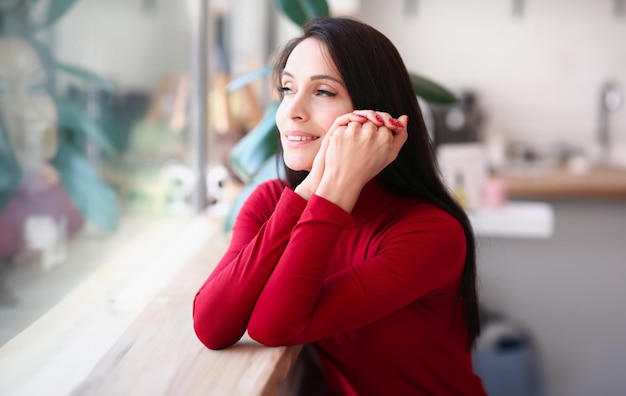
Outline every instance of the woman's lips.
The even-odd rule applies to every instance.
[[[293,147],[305,145],[310,143],[320,138],[319,137],[311,134],[301,132],[291,131],[293,132],[288,132],[284,134],[284,139],[286,144]]]
[[[318,139],[318,137],[314,136],[305,136],[291,135],[287,135],[286,138],[290,141],[310,141]]]

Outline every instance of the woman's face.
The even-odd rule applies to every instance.
[[[57,113],[52,99],[46,90],[46,74],[36,53],[26,41],[16,38],[0,38],[0,116],[3,120],[17,160],[25,173],[39,170],[46,161],[52,158],[56,151]]]
[[[289,57],[281,77],[281,88],[283,99],[277,111],[276,122],[279,130],[284,160],[288,168],[295,170],[311,170],[315,156],[319,149],[323,138],[337,117],[355,110],[342,78],[327,52],[324,43],[309,37],[296,46]]]

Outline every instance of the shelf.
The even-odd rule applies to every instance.
[[[529,171],[506,172],[498,174],[498,178],[503,179],[507,184],[509,197],[516,199],[524,197],[541,199],[554,198],[585,198],[589,199],[618,198],[626,198],[626,170],[615,168],[595,168],[583,173],[573,173],[561,168],[533,172]]]
[[[543,239],[549,238],[553,235],[554,229],[554,212],[552,206],[546,203],[541,202],[523,201],[509,201],[506,205],[500,208],[483,208],[470,212],[469,216],[477,236],[482,237],[538,238]]]

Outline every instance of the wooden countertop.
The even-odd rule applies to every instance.
[[[504,180],[507,184],[510,198],[541,198],[545,199],[554,198],[585,198],[589,199],[602,198],[626,198],[626,169],[622,169],[606,167],[597,167],[581,173],[573,173],[563,168],[546,169],[529,171],[523,170],[501,172],[495,176]]]
[[[224,350],[212,351],[203,346],[193,332],[191,314],[193,296],[207,275],[207,258],[215,258],[215,246],[209,244],[181,272],[166,289],[159,294],[115,344],[73,395],[117,395],[128,394],[167,395],[275,395],[280,384],[287,375],[298,355],[300,347],[285,347],[267,348],[253,341],[247,335],[235,345]]]
[[[127,241],[110,257],[105,258],[97,270],[38,320],[0,348],[0,395],[57,394],[62,395],[274,395],[297,359],[301,347],[264,347],[246,336],[232,347],[217,351],[206,349],[194,334],[192,320],[192,304],[195,293],[226,249],[228,238],[222,231],[222,226],[200,217],[155,224],[136,235],[127,236]]]

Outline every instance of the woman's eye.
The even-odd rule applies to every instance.
[[[291,88],[286,86],[282,86],[278,88],[278,90],[279,94],[284,95],[288,94],[292,92]]]
[[[319,89],[316,91],[317,95],[321,96],[330,97],[336,96],[336,93],[331,92],[326,90],[320,89]]]

